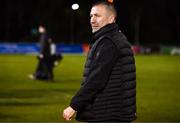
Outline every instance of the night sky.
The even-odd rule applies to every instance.
[[[89,15],[90,9],[92,4],[99,0],[0,0],[0,42],[33,42],[37,40],[37,36],[36,31],[38,25],[42,23],[46,25],[49,32],[53,38],[54,42],[71,43],[84,43],[89,42],[91,34],[91,30],[89,22]],[[120,30],[124,33],[132,44],[172,44],[179,45],[180,39],[180,0],[114,0],[116,8],[118,12],[118,17],[117,22],[119,25]],[[70,6],[74,3],[78,3],[80,7],[77,11],[73,11]]]

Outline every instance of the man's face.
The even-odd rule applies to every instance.
[[[38,31],[39,29],[39,33],[44,33],[45,32],[45,28],[41,26],[40,25]]]
[[[106,8],[104,7],[106,6],[101,5],[97,5],[93,7],[92,8],[90,14],[91,19],[90,20],[91,25],[92,29],[92,31],[93,33],[97,31],[101,28],[108,24],[112,23],[112,18],[111,20],[110,12],[108,12]]]

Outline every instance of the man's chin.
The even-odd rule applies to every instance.
[[[92,32],[93,33],[97,32],[99,29],[93,29]]]

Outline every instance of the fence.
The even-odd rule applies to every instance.
[[[0,54],[36,54],[38,53],[40,48],[38,43],[0,43]],[[168,54],[175,55],[180,54],[180,47],[172,46],[161,46],[155,45],[153,46],[132,46],[132,50],[133,50],[135,54],[148,54],[155,53]],[[58,43],[60,44],[56,44],[56,49],[57,53],[87,53],[89,49],[89,45],[87,44],[64,44]]]

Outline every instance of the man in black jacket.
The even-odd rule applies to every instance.
[[[51,48],[52,40],[47,33],[46,29],[44,25],[40,25],[38,29],[38,30],[40,34],[39,42],[40,44],[40,52],[38,56],[37,55],[38,61],[38,63],[35,73],[29,76],[32,79],[50,80],[53,80],[53,66],[51,62]]]
[[[78,121],[95,122],[129,122],[133,121],[136,117],[136,71],[134,58],[133,53],[131,47],[126,38],[119,30],[117,24],[115,24],[116,15],[116,11],[112,3],[106,2],[98,2],[93,5],[90,13],[92,30],[93,34],[92,41],[90,44],[90,50],[88,54],[87,59],[85,66],[81,87],[74,97],[72,99],[69,107],[66,108],[63,113],[63,117],[67,120],[71,120],[72,116],[77,112],[76,118]]]

